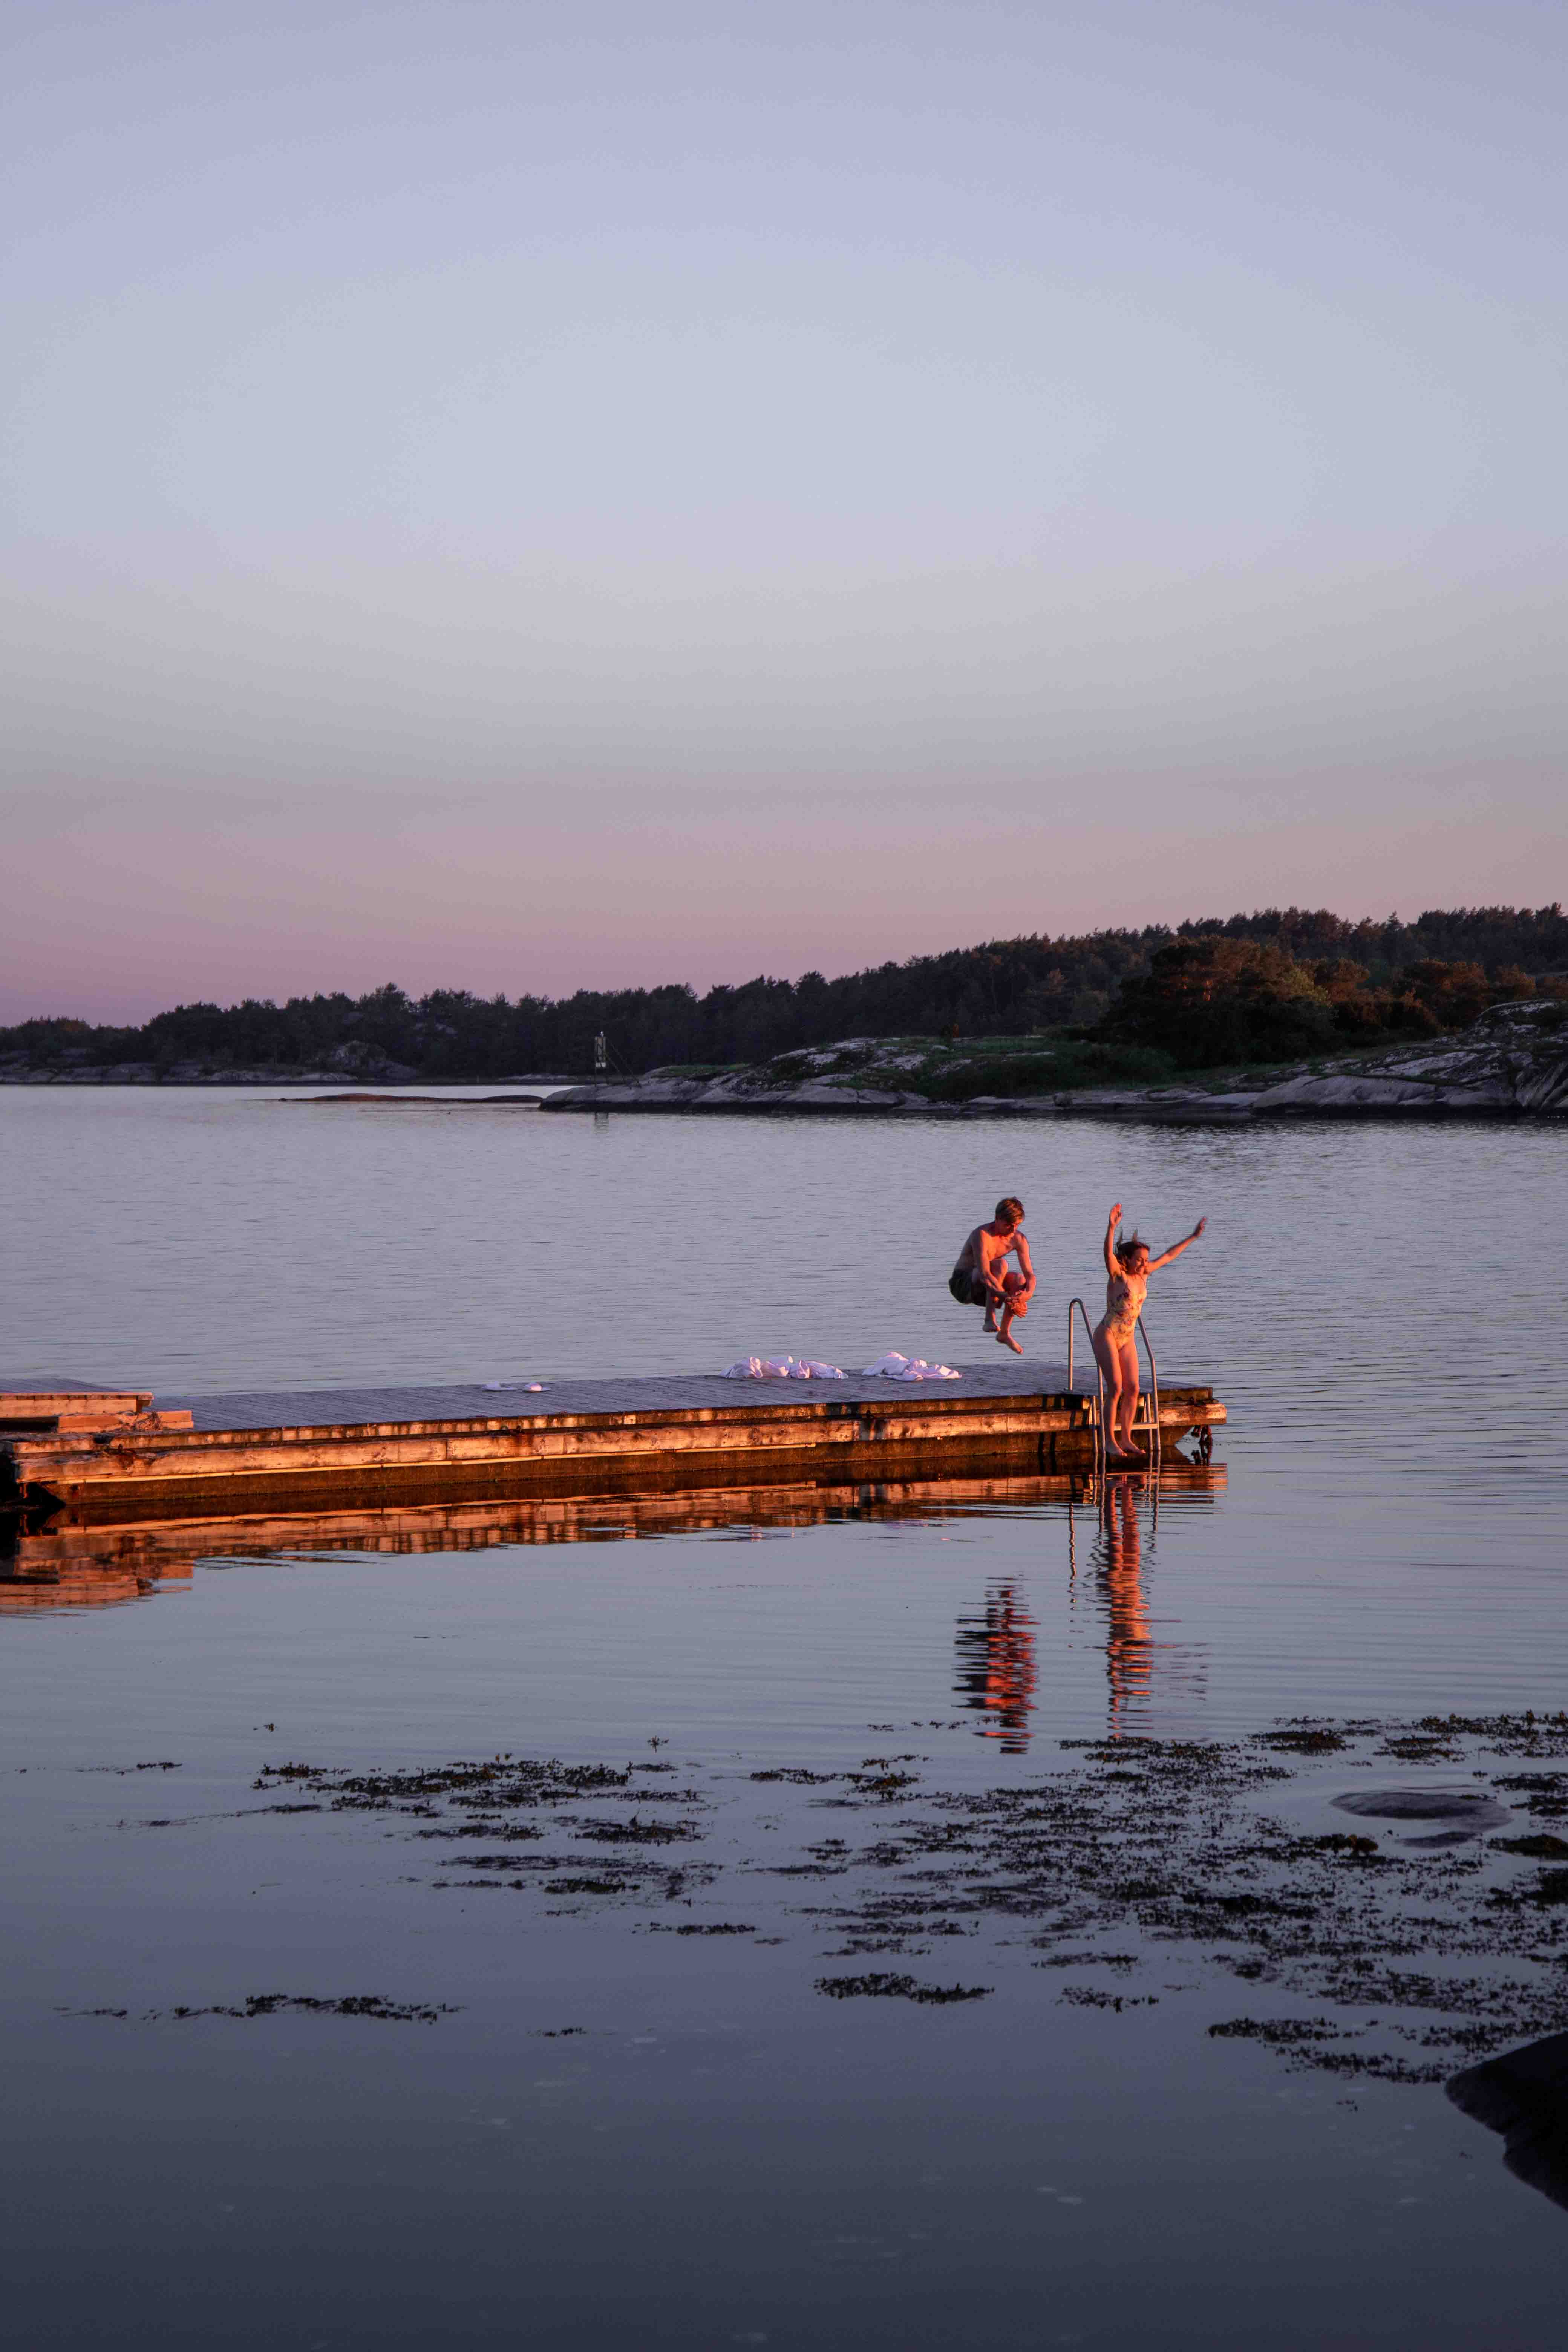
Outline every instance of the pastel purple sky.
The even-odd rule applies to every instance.
[[[44,1011],[136,1018],[174,1001],[381,983],[517,991],[830,971],[1010,932],[1163,919],[1291,900],[1361,913],[1563,897],[1563,14],[1534,2],[1038,0],[456,0],[344,6],[332,0],[12,0],[0,121],[8,179],[0,457],[5,499],[1,1020]]]

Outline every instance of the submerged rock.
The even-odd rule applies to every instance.
[[[1358,1817],[1397,1822],[1430,1822],[1444,1824],[1435,1834],[1404,1840],[1407,1845],[1436,1848],[1466,1843],[1489,1829],[1503,1826],[1512,1818],[1510,1810],[1489,1796],[1470,1790],[1436,1789],[1424,1790],[1359,1790],[1332,1800],[1336,1808]]]
[[[1557,2033],[1462,2072],[1446,2084],[1447,2095],[1463,2113],[1504,2137],[1504,2163],[1514,2175],[1561,2206],[1568,2208],[1568,2033]]]

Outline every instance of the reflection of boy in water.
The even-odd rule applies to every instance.
[[[965,1241],[948,1282],[952,1295],[960,1304],[985,1306],[984,1329],[1015,1352],[1023,1353],[1020,1344],[1010,1336],[1013,1319],[1026,1316],[1036,1282],[1026,1237],[1022,1231],[1024,1206],[1016,1196],[1006,1196],[997,1202],[994,1222],[978,1226]],[[1005,1262],[1010,1254],[1017,1257],[1019,1272],[1007,1271]],[[996,1322],[996,1307],[1003,1308],[1000,1330]]]
[[[1037,1683],[1033,1644],[1034,1621],[1019,1604],[1013,1586],[1004,1585],[987,1594],[984,1621],[960,1624],[958,1638],[960,1668],[958,1690],[967,1705],[986,1714],[984,1735],[1001,1739],[1005,1752],[1024,1753],[1028,1744],[1028,1720]]]

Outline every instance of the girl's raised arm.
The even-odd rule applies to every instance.
[[[1122,1215],[1122,1205],[1117,1202],[1110,1210],[1103,1243],[1103,1258],[1108,1276],[1114,1276],[1121,1269],[1113,1253],[1113,1240]]]
[[[1200,1218],[1192,1234],[1174,1244],[1161,1255],[1150,1260],[1149,1272],[1168,1265],[1204,1233],[1206,1223],[1206,1218]]]

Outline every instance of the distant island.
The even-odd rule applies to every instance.
[[[569,1081],[592,1076],[595,1034],[607,1037],[612,1078],[647,1105],[782,1106],[784,1095],[824,1087],[839,1108],[848,1094],[897,1096],[924,1107],[1089,1101],[1091,1097],[1261,1095],[1270,1084],[1376,1074],[1425,1049],[1497,1055],[1505,1033],[1532,1063],[1568,1052],[1568,919],[1558,903],[1533,910],[1494,907],[1426,912],[1414,921],[1350,922],[1326,910],[1279,909],[1072,937],[1026,936],[889,963],[829,981],[817,972],[695,992],[685,985],[511,999],[439,990],[416,999],[391,984],[356,999],[341,993],[234,1004],[183,1003],[137,1027],[96,1026],[64,1014],[0,1028],[0,1084],[227,1084]]]

